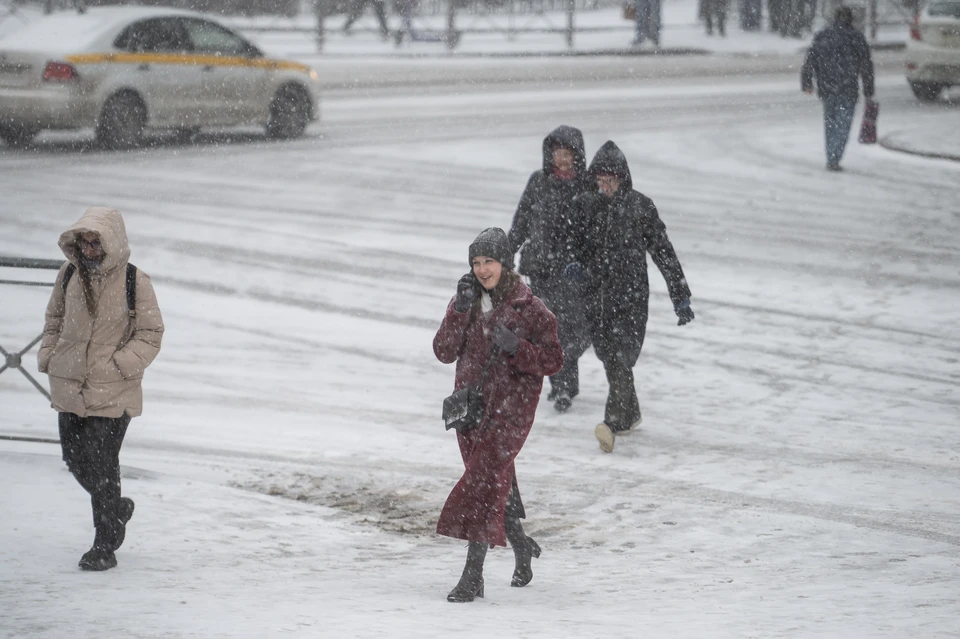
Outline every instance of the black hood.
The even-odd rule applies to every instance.
[[[588,172],[591,178],[595,179],[596,175],[604,173],[621,176],[622,181],[620,189],[633,189],[632,179],[626,158],[622,152],[613,141],[607,141],[596,153],[590,165]]]
[[[582,177],[586,170],[586,159],[583,135],[579,129],[562,124],[546,136],[543,142],[543,170],[546,175],[551,175],[553,168],[552,152],[555,146],[559,145],[573,150],[575,155],[574,166],[578,177]]]

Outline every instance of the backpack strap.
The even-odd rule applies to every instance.
[[[127,263],[125,278],[126,292],[126,302],[128,310],[128,314],[131,319],[136,319],[136,287],[137,267],[131,263]],[[65,294],[69,282],[76,270],[74,263],[68,263],[61,282],[61,287]]]
[[[68,262],[65,270],[61,284],[61,288],[65,294],[67,289],[68,284],[76,269],[75,265],[71,262]]]
[[[137,267],[129,262],[126,269],[126,300],[129,316],[132,320],[136,318],[136,287]]]

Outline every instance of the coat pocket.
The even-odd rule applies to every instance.
[[[37,358],[38,366],[38,371],[41,373],[47,373],[48,371],[49,364],[56,346],[42,347],[38,352]]]
[[[87,380],[92,383],[115,383],[125,380],[114,358],[115,351],[107,347],[96,347],[96,352],[91,354],[91,362]]]
[[[61,338],[53,349],[47,364],[47,375],[79,381],[84,381],[86,374],[86,344],[68,341]]]

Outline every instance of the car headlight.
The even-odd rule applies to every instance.
[[[310,67],[308,74],[311,80],[315,81],[319,81],[319,76],[315,69],[311,68]]]

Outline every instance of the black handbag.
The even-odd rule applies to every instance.
[[[466,432],[475,428],[481,423],[483,416],[483,386],[490,368],[500,349],[494,348],[485,366],[479,383],[475,385],[469,385],[455,392],[443,400],[442,417],[445,423],[446,430],[454,429],[459,432]]]

